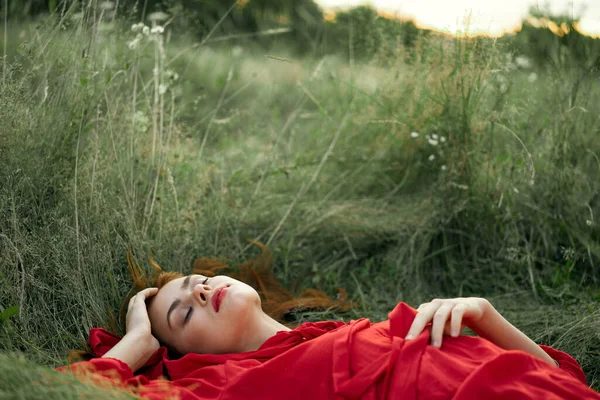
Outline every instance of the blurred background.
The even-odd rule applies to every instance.
[[[315,287],[335,297],[341,287],[358,306],[350,311],[300,309],[288,315],[290,323],[329,319],[384,319],[400,300],[415,306],[436,297],[479,296],[488,298],[509,320],[536,341],[570,352],[581,363],[593,388],[600,389],[600,37],[600,5],[594,2],[375,1],[371,2],[294,0],[0,0],[1,31],[0,129],[0,397],[69,398],[88,390],[43,368],[65,364],[68,349],[82,349],[92,326],[124,332],[117,313],[131,285],[125,255],[128,248],[145,269],[150,253],[165,270],[189,272],[196,257],[214,257],[234,266],[259,253],[246,239],[258,240],[273,250],[273,272],[293,293]],[[41,379],[51,379],[54,386],[38,385]]]

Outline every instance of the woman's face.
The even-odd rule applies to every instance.
[[[259,320],[261,309],[261,301],[257,292],[247,284],[226,276],[217,276],[210,278],[200,275],[190,275],[169,282],[153,297],[148,307],[148,311],[153,333],[163,342],[181,354],[193,353],[212,354],[234,353],[242,351],[244,345],[250,339],[246,336],[254,331],[253,323]]]

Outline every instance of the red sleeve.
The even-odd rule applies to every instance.
[[[586,376],[579,363],[571,356],[563,351],[557,350],[549,346],[543,345],[539,345],[548,355],[558,363],[560,369],[568,373],[583,383],[587,384]]]
[[[60,372],[72,374],[81,381],[102,388],[109,389],[120,388],[134,395],[153,400],[162,399],[198,399],[189,388],[182,387],[174,382],[158,379],[149,380],[145,377],[140,375],[134,376],[133,372],[127,364],[119,360],[112,358],[95,358],[91,360],[75,363],[69,366],[65,366],[55,369]]]
[[[56,369],[57,371],[65,373],[70,373],[81,381],[99,386],[105,386],[120,387],[124,388],[128,386],[128,381],[134,379],[133,373],[130,367],[125,363],[119,360],[112,358],[95,358],[88,361],[78,362],[67,366],[63,366]]]

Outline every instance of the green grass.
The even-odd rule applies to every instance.
[[[386,65],[346,63],[341,55],[298,59],[278,47],[266,52],[244,50],[236,56],[229,48],[194,47],[188,38],[162,35],[164,42],[143,40],[135,51],[127,46],[136,34],[118,24],[108,26],[90,15],[64,29],[49,21],[9,26],[6,73],[0,89],[0,303],[1,307],[20,306],[19,313],[0,324],[0,352],[18,353],[40,366],[64,365],[68,349],[81,348],[91,326],[108,327],[130,285],[124,254],[129,247],[141,263],[151,253],[166,270],[189,271],[196,256],[223,257],[236,264],[256,253],[245,237],[263,241],[275,252],[275,272],[286,284],[320,288],[333,295],[342,286],[361,304],[349,313],[315,312],[299,315],[300,320],[367,317],[380,321],[401,300],[413,305],[441,296],[484,296],[534,340],[568,351],[581,362],[594,389],[600,389],[599,263],[600,171],[600,90],[598,80],[567,68],[558,75],[539,74],[536,83],[528,82],[529,71],[506,71],[505,53],[493,41],[464,39],[418,43],[419,56],[407,63],[402,56]],[[17,358],[0,355],[0,388],[35,387],[36,378],[22,378],[10,368]],[[22,369],[34,377],[39,368],[25,362]],[[439,134],[435,147],[425,136]],[[176,81],[169,77],[168,69],[180,75]]]

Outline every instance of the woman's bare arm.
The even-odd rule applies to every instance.
[[[480,336],[490,341],[500,347],[507,350],[521,350],[547,362],[553,366],[557,366],[557,363],[531,339],[505,319],[488,301],[484,316],[475,324],[469,327]]]
[[[149,288],[141,291],[131,298],[128,306],[128,310],[126,318],[126,335],[109,351],[102,358],[115,358],[127,364],[134,372],[143,366],[146,362],[159,347],[159,341],[151,334],[151,328],[146,306],[145,300],[158,292],[158,288]]]
[[[421,304],[417,310],[418,312],[405,339],[411,340],[421,333],[428,323],[432,321],[431,336],[431,344],[436,347],[441,347],[443,335],[445,334],[456,337],[466,325],[479,335],[506,350],[520,350],[528,353],[554,366],[558,366],[556,362],[533,341],[504,318],[491,304],[487,299],[471,297],[469,298],[441,299],[435,299],[428,303]]]
[[[117,359],[127,364],[131,369],[134,372],[141,368],[152,355],[159,347],[158,343],[155,339],[138,335],[134,333],[128,333],[112,348],[101,358],[112,358]]]

